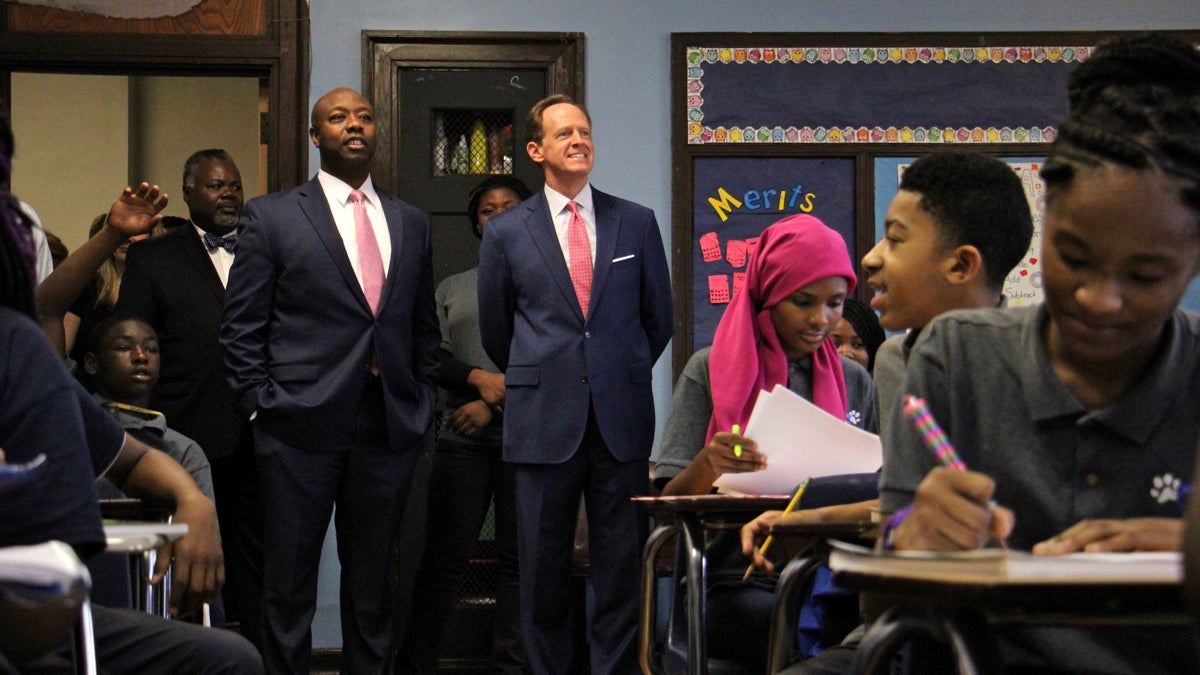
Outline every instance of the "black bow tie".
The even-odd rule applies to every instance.
[[[206,247],[210,253],[214,251],[219,247],[223,248],[231,254],[235,253],[238,236],[238,232],[233,232],[225,236],[219,236],[206,232],[203,235],[203,240]]]

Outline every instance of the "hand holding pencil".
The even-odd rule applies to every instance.
[[[774,538],[772,534],[768,534],[747,568],[743,577],[743,581],[749,578],[754,569],[759,558],[763,558],[765,563],[765,556],[772,543]],[[784,510],[779,517],[780,520],[792,513],[798,504],[811,479],[805,479],[798,487]],[[746,535],[746,531],[744,527],[743,532],[743,540]]]
[[[965,550],[981,548],[990,538],[1002,542],[1010,533],[1014,523],[1012,511],[995,505],[992,499],[996,485],[986,474],[969,471],[921,398],[908,394],[904,398],[904,414],[912,422],[924,445],[937,459],[940,466],[930,471],[917,488],[911,511],[902,527],[897,529],[897,548],[919,550]]]
[[[740,426],[735,424],[729,432],[717,431],[701,452],[714,481],[717,476],[729,473],[743,473],[765,469],[767,465],[766,457],[757,452],[757,445],[752,439],[742,436]]]

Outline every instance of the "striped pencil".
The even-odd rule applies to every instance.
[[[930,412],[925,401],[919,397],[907,393],[903,398],[903,413],[913,424],[926,446],[943,466],[956,470],[965,470],[966,466],[958,456],[954,448],[939,425]]]

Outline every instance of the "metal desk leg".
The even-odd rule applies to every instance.
[[[168,568],[163,580],[155,587],[149,584],[158,556],[157,549],[149,549],[140,553],[129,555],[132,579],[132,593],[134,597],[134,608],[164,618],[170,618],[168,603],[171,586],[172,569]]]
[[[643,673],[651,675],[660,675],[664,673],[660,663],[653,654],[654,644],[654,634],[657,616],[657,561],[662,548],[680,529],[672,523],[657,526],[650,534],[644,548],[642,572],[642,596],[639,629],[639,662]]]
[[[79,675],[97,675],[98,667],[95,649],[95,639],[90,599],[84,598],[81,606],[80,615],[74,634],[74,664]]]
[[[706,612],[706,564],[704,548],[704,532],[698,516],[692,513],[682,514],[681,523],[684,543],[686,547],[687,563],[686,575],[687,583],[688,647],[688,670],[691,675],[707,675],[707,657],[705,624]]]

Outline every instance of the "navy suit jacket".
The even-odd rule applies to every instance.
[[[377,188],[391,237],[392,251],[377,317],[373,315],[357,280],[320,184],[315,178],[294,189],[253,199],[245,205],[239,224],[241,236],[226,291],[222,336],[228,380],[244,416],[256,412],[256,424],[274,437],[294,447],[317,450],[347,446],[375,356],[383,386],[390,446],[397,452],[415,448],[433,418],[440,333],[436,316],[432,278],[430,225],[425,213]]]
[[[481,247],[478,289],[482,342],[491,359],[505,372],[504,460],[526,463],[557,463],[567,460],[581,445],[591,405],[605,443],[619,461],[648,460],[653,442],[654,406],[651,386],[652,368],[671,337],[673,323],[669,274],[658,224],[651,209],[592,189],[596,218],[596,248],[594,273],[587,320],[582,314],[543,191],[487,222]]]
[[[129,249],[116,312],[134,314],[146,319],[157,331],[161,358],[160,378],[152,397],[152,406],[164,413],[170,427],[195,440],[210,459],[228,457],[237,448],[245,418],[236,411],[234,395],[224,377],[223,354],[219,339],[225,292],[213,263],[195,227],[189,223],[161,236],[137,242]]]

